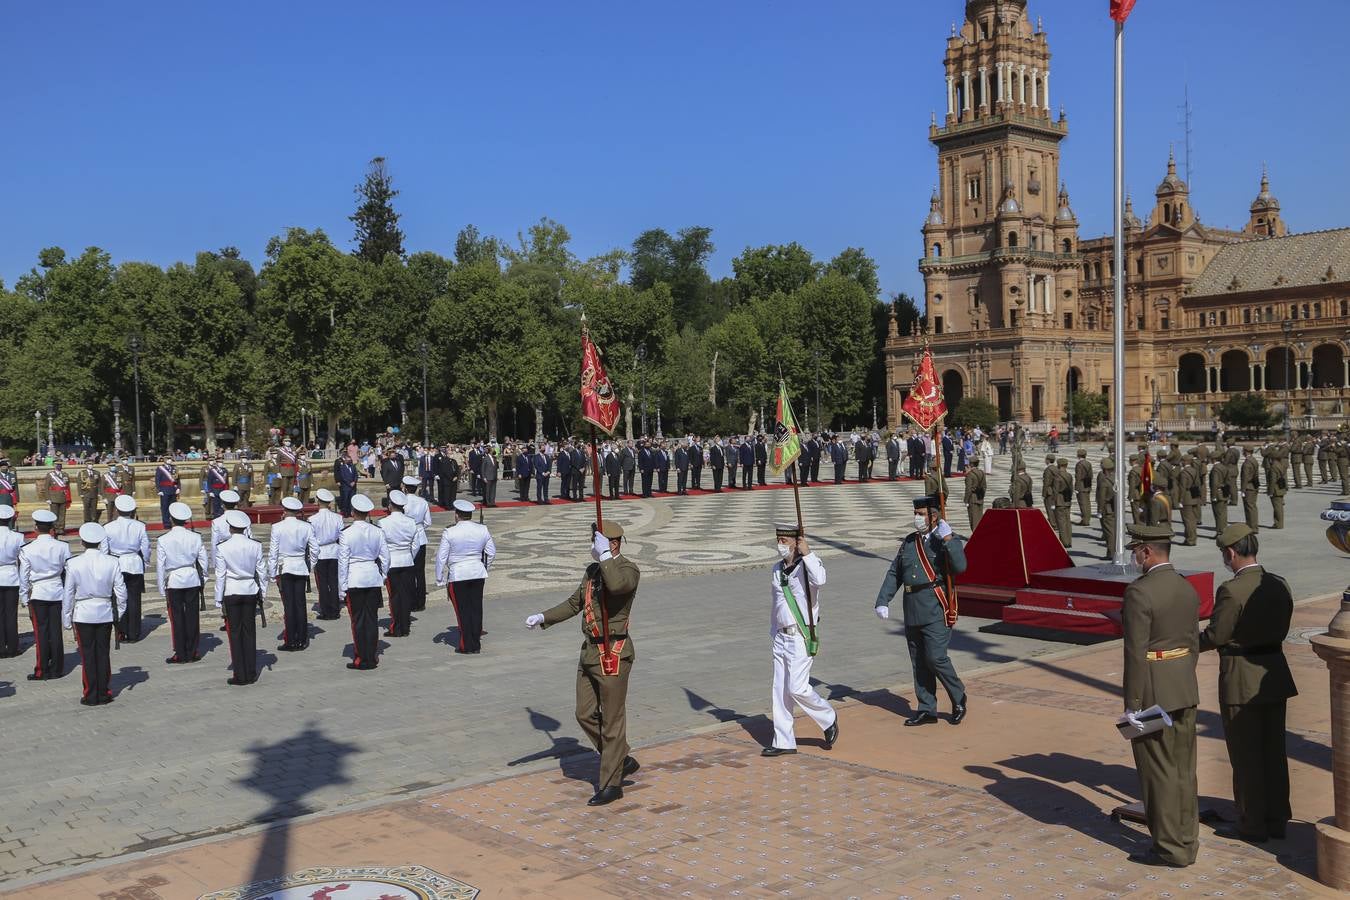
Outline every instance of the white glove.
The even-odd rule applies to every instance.
[[[1142,715],[1142,711],[1138,710],[1130,710],[1125,713],[1126,720],[1135,728],[1141,732],[1144,730],[1144,725],[1138,716]]]
[[[597,530],[594,536],[591,553],[593,558],[598,562],[602,562],[611,558],[610,541],[601,531]]]
[[[935,535],[940,539],[944,539],[954,533],[946,520],[940,520],[938,525],[935,530]]]
[[[875,612],[879,619],[885,620],[889,619],[889,609],[885,606],[875,607]]]
[[[531,615],[526,618],[525,622],[526,628],[533,629],[540,625],[544,622],[544,615],[536,613]]]

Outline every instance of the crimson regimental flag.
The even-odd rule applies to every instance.
[[[617,424],[620,412],[620,407],[604,366],[602,354],[591,340],[583,320],[582,335],[582,354],[580,370],[580,393],[582,408],[582,419],[611,436]]]
[[[1119,23],[1124,23],[1130,14],[1137,0],[1110,0],[1110,15],[1112,19]]]
[[[944,418],[948,411],[943,398],[941,385],[937,377],[930,348],[925,348],[919,364],[915,372],[914,381],[910,392],[902,404],[902,412],[916,423],[923,431],[929,431]]]

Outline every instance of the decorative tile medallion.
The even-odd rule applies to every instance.
[[[479,895],[478,889],[422,866],[402,866],[398,867],[313,867],[280,877],[203,895],[198,900],[472,900]]]

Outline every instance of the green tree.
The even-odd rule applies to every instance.
[[[393,187],[393,180],[384,157],[378,156],[371,160],[364,181],[354,189],[359,203],[356,212],[348,218],[355,224],[355,256],[372,263],[380,263],[388,253],[402,258],[404,235],[398,226],[400,215],[393,209],[392,201],[400,192]]]
[[[1263,432],[1273,427],[1280,419],[1280,415],[1268,409],[1265,397],[1258,394],[1244,393],[1229,398],[1219,410],[1217,416],[1221,422],[1232,427],[1244,430],[1250,439],[1258,432]]]
[[[675,238],[663,229],[651,229],[639,235],[627,256],[630,267],[630,284],[638,291],[647,290],[659,283],[666,283],[671,289],[674,305],[674,314],[678,322],[692,324],[700,330],[704,329],[722,313],[710,303],[711,281],[706,269],[707,258],[716,250],[711,240],[712,229],[704,226],[692,226],[680,230]]]
[[[858,283],[871,298],[879,297],[880,287],[877,264],[863,249],[851,247],[841,252],[825,266],[825,273],[839,274]]]
[[[986,432],[995,431],[998,422],[997,409],[992,403],[984,399],[975,397],[965,397],[949,411],[945,421],[947,425],[956,428],[972,428],[978,426]]]
[[[585,309],[591,335],[605,355],[608,375],[622,403],[627,436],[634,436],[633,417],[638,410],[644,377],[650,418],[654,399],[663,394],[667,376],[667,345],[676,333],[673,315],[673,299],[669,286],[658,282],[652,289],[638,291],[623,283],[594,293],[586,303]],[[639,346],[645,347],[645,359],[638,361]]]
[[[456,239],[455,252],[455,261],[458,266],[469,266],[491,261],[495,266],[500,255],[500,243],[494,238],[481,236],[476,226],[470,224],[461,229]]]
[[[756,320],[749,309],[735,309],[708,330],[706,337],[708,348],[713,355],[712,371],[715,377],[716,401],[743,412],[745,417],[741,422],[746,423],[773,392],[773,382],[769,368],[770,360]]]
[[[794,241],[786,245],[770,245],[757,248],[747,248],[732,263],[739,299],[742,303],[754,297],[764,297],[777,293],[790,294],[815,281],[820,273],[821,265],[813,260],[811,253]]]
[[[1096,428],[1099,424],[1107,419],[1109,412],[1109,404],[1105,395],[1079,391],[1075,391],[1071,396],[1072,417],[1076,429],[1080,429],[1085,432]]]
[[[873,318],[875,302],[856,281],[832,272],[802,289],[799,294],[800,310],[799,321],[804,344],[812,354],[811,374],[814,378],[814,351],[821,353],[820,378],[821,401],[825,415],[854,415],[862,408],[865,378],[874,359],[875,341]]]

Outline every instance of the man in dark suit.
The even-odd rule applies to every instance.
[[[636,453],[632,441],[627,441],[619,455],[623,479],[623,494],[634,495],[634,481],[636,470]]]
[[[536,504],[545,504],[549,503],[549,481],[551,473],[551,461],[545,451],[545,447],[541,445],[536,451],[531,461],[531,469],[535,476],[536,488]]]
[[[941,451],[943,462],[943,468],[944,478],[950,478],[955,447],[954,443],[950,435],[944,427],[942,432],[941,443]]]
[[[495,501],[499,467],[496,458],[491,450],[487,449],[482,455],[479,462],[479,469],[483,485],[483,505],[490,508],[497,507]]]
[[[652,498],[653,478],[655,467],[655,455],[644,438],[639,443],[637,462],[641,477],[642,490],[641,496],[645,498]]]
[[[870,447],[869,441],[866,437],[856,442],[855,447],[855,456],[857,467],[857,479],[860,483],[868,481],[868,475]]]
[[[339,508],[343,516],[351,516],[350,500],[356,492],[356,488],[359,477],[359,472],[355,464],[348,455],[344,454],[335,461],[334,475],[339,491]]]
[[[834,470],[834,484],[840,484],[844,482],[848,457],[848,452],[839,439],[838,434],[833,434],[828,445],[830,457]]]
[[[532,469],[534,452],[533,446],[525,446],[517,455],[514,469],[518,494],[520,502],[528,502],[530,485],[533,473]]]
[[[470,492],[473,494],[481,494],[481,487],[478,474],[479,468],[479,462],[481,458],[481,449],[476,439],[471,445],[466,458],[466,462],[470,472]]]
[[[760,486],[766,486],[766,470],[768,457],[767,450],[767,443],[764,434],[757,434],[754,449],[754,456],[757,472],[757,481]]]
[[[920,437],[912,433],[907,441],[908,471],[910,479],[919,479],[923,477],[923,470],[925,451],[924,443]]]
[[[606,445],[602,466],[608,481],[608,499],[617,500],[620,496],[620,485],[622,473],[622,467],[620,455],[611,445]]]
[[[824,449],[824,445],[819,435],[812,435],[812,444],[810,466],[810,482],[820,483],[820,467],[821,459]]]
[[[693,436],[689,446],[688,452],[690,471],[690,486],[694,489],[701,489],[701,475],[704,464],[704,454],[703,447],[697,436]]]
[[[391,448],[386,450],[385,456],[381,464],[381,480],[386,487],[386,496],[383,502],[384,507],[388,507],[387,499],[390,492],[402,489],[402,479],[404,470],[403,459]]]
[[[674,463],[677,474],[677,495],[687,495],[689,460],[689,449],[683,444],[677,444],[674,453]]]
[[[669,493],[668,486],[668,481],[671,462],[669,452],[665,446],[658,443],[655,448],[657,479],[657,490],[661,493]]]
[[[709,445],[708,454],[708,462],[713,480],[713,492],[720,492],[721,490],[725,459],[723,449],[720,442],[720,437],[715,435]]]
[[[728,473],[726,480],[728,488],[733,489],[737,488],[737,471],[740,460],[740,441],[733,436],[729,441],[728,447],[723,451]]]
[[[429,502],[433,500],[436,464],[435,457],[430,449],[423,448],[418,458],[418,476],[420,480],[420,495]]]
[[[560,482],[560,491],[559,496],[569,501],[573,499],[572,490],[572,462],[570,442],[564,441],[558,446],[556,464]]]
[[[898,435],[892,434],[888,439],[886,443],[886,448],[888,467],[888,477],[891,482],[897,480],[898,466],[901,454],[901,447]]]
[[[754,447],[748,438],[741,442],[739,450],[742,478],[741,486],[743,490],[751,490],[753,485]]]
[[[571,451],[572,465],[572,499],[579,501],[584,501],[590,462],[587,450],[581,441],[573,440]]]

